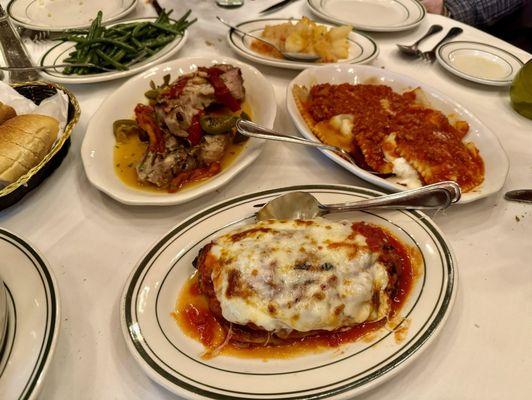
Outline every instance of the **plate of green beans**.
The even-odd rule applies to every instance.
[[[190,9],[178,19],[172,19],[169,12],[163,11],[158,17],[150,18],[140,18],[106,25],[102,24],[102,13],[99,12],[89,28],[84,30],[69,30],[60,38],[58,43],[45,52],[41,58],[39,64],[44,65],[75,64],[72,66],[60,67],[42,72],[43,77],[52,81],[70,84],[79,84],[101,82],[130,76],[147,69],[169,58],[183,47],[188,36],[188,27],[197,20],[190,18]],[[94,66],[74,66],[80,64],[90,64]]]

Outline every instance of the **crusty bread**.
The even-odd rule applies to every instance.
[[[39,163],[46,155],[50,150],[59,130],[58,121],[51,117],[40,115],[28,114],[14,117],[0,125],[0,181],[5,184],[12,183]]]
[[[0,124],[1,124],[9,119],[14,117],[17,115],[15,111],[12,107],[1,102],[0,103]]]

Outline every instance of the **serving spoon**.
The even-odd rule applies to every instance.
[[[216,18],[222,23],[230,28],[243,35],[253,38],[262,42],[272,47],[278,51],[284,58],[291,61],[314,62],[319,60],[320,56],[313,54],[309,54],[294,52],[290,52],[282,51],[281,49],[270,42],[261,38],[257,36],[244,31],[232,25],[218,16]]]
[[[253,137],[262,139],[306,145],[311,147],[320,148],[334,152],[339,155],[358,168],[362,168],[351,155],[349,152],[340,147],[310,140],[295,136],[285,135],[270,129],[265,128],[255,123],[248,120],[238,119],[236,125],[238,132],[245,136]],[[391,174],[385,174],[365,169],[364,170],[374,175],[384,177],[389,177]]]
[[[263,205],[256,215],[256,220],[279,219],[310,219],[327,214],[369,209],[445,209],[460,199],[461,193],[459,185],[451,181],[444,181],[419,188],[373,198],[351,202],[323,205],[314,196],[306,192],[291,192],[280,196]]]

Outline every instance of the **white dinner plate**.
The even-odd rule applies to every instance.
[[[325,64],[320,63],[295,61],[279,59],[259,53],[251,49],[251,44],[254,39],[244,36],[233,30],[228,30],[227,39],[231,47],[235,52],[244,57],[251,60],[262,64],[291,69],[302,69],[313,66]],[[338,63],[366,63],[374,59],[378,54],[378,48],[376,42],[366,35],[356,32],[351,32],[348,37],[349,43],[349,54],[348,58],[338,60]],[[240,30],[260,37],[263,30],[266,25],[275,25],[298,20],[282,18],[271,18],[269,19],[260,19],[243,22],[237,25]],[[333,25],[323,24],[319,24],[330,28],[334,27]]]
[[[438,62],[448,71],[462,78],[478,83],[495,86],[506,86],[511,84],[515,76],[523,65],[522,61],[512,54],[495,46],[483,43],[467,41],[456,41],[444,44],[438,48],[436,55]]]
[[[419,25],[424,18],[426,13],[425,9],[421,3],[416,0],[307,0],[307,4],[313,14],[323,19],[336,24],[341,24],[352,25],[356,30],[360,30],[378,32],[391,32],[407,30]]]
[[[436,89],[413,78],[381,68],[359,65],[332,65],[308,69],[302,72],[294,79],[290,83],[287,89],[287,109],[293,121],[300,132],[306,138],[318,141],[305,122],[300,114],[294,99],[292,91],[294,85],[302,85],[308,88],[319,83],[338,84],[342,83],[359,84],[370,81],[374,83],[388,85],[394,90],[400,92],[418,87],[422,89],[433,108],[441,111],[446,115],[452,115],[467,122],[470,128],[464,140],[473,142],[479,150],[485,166],[485,178],[483,184],[469,192],[463,194],[459,202],[466,203],[477,200],[498,192],[504,185],[509,168],[508,158],[496,135],[474,115],[461,105]],[[359,167],[355,166],[336,154],[329,151],[320,149],[327,157],[362,179],[387,190],[396,191],[406,190],[405,186],[400,185],[375,175]]]
[[[182,36],[178,36],[159,51],[150,57],[141,62],[134,64],[125,71],[120,71],[104,72],[87,75],[65,75],[61,72],[64,68],[52,69],[41,72],[43,78],[60,83],[73,84],[83,84],[107,81],[127,77],[138,73],[166,60],[179,51],[184,46],[189,34],[187,29]],[[63,60],[68,57],[70,52],[74,51],[75,43],[71,42],[61,42],[52,47],[44,53],[40,60],[39,65],[54,65],[63,63]],[[140,19],[128,20],[127,22],[155,21],[157,18],[138,18]],[[109,26],[114,26],[125,22],[118,22]]]
[[[114,120],[132,118],[135,106],[140,102],[146,102],[144,94],[150,88],[149,84],[151,80],[161,83],[164,75],[171,74],[172,81],[179,76],[196,70],[200,66],[208,66],[219,63],[228,64],[239,67],[242,72],[247,101],[252,109],[254,121],[272,129],[277,107],[272,85],[257,69],[234,59],[222,56],[218,57],[200,57],[184,58],[158,65],[130,79],[108,97],[102,104],[90,120],[81,148],[82,161],[89,181],[96,187],[113,198],[125,204],[136,205],[171,205],[183,203],[213,191],[226,184],[256,159],[262,150],[264,140],[249,139],[244,148],[232,163],[218,174],[190,188],[186,188],[175,193],[169,193],[144,191],[128,186],[115,174],[113,162],[113,150],[115,143],[112,127]]]
[[[102,23],[109,22],[122,18],[135,9],[138,0],[12,0],[7,7],[7,11],[12,20],[17,24],[29,29],[52,31],[62,31],[68,29],[79,29],[88,28],[100,9],[103,13]]]
[[[396,341],[393,330],[384,328],[376,332],[374,336],[327,351],[290,358],[269,360],[233,357],[222,355],[207,360],[200,357],[203,346],[182,332],[172,316],[178,295],[186,280],[194,271],[192,263],[201,248],[214,238],[231,229],[254,221],[255,205],[266,202],[288,191],[309,191],[323,203],[335,203],[375,197],[380,193],[368,189],[338,185],[311,185],[282,188],[240,196],[212,206],[196,214],[177,226],[152,246],[132,272],[123,291],[120,308],[121,327],[127,344],[134,358],[152,379],[180,396],[190,399],[346,399],[378,385],[405,367],[422,352],[439,333],[451,310],[457,289],[457,272],[451,248],[439,230],[427,216],[417,211],[367,211],[328,215],[330,219],[374,222],[390,230],[404,243],[418,248],[424,258],[418,278],[414,281],[411,292],[400,312],[409,324],[404,340]]]
[[[0,399],[21,400],[35,400],[38,394],[50,364],[57,340],[60,322],[60,301],[55,279],[47,263],[35,248],[13,233],[0,228],[0,252],[2,259],[0,263],[0,272],[7,292],[8,314],[8,325],[4,344],[0,351]]]

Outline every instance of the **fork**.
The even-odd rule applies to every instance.
[[[425,61],[431,63],[435,61],[436,57],[436,51],[441,44],[447,40],[448,40],[455,37],[463,32],[463,29],[462,29],[458,27],[454,27],[449,30],[449,31],[433,48],[432,50],[420,53],[420,57]]]

